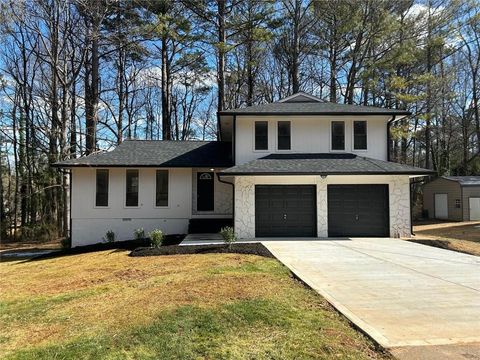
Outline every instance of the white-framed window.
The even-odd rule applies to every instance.
[[[169,170],[156,170],[156,190],[155,207],[168,207],[169,195]]]
[[[109,169],[96,169],[96,186],[95,203],[95,207],[108,207],[108,203],[109,201],[108,197],[109,187]]]
[[[138,202],[139,186],[139,169],[126,169],[126,188],[125,207],[138,207],[139,201]]]
[[[278,121],[277,124],[277,149],[280,150],[291,150],[291,122],[289,121]]]
[[[361,120],[362,121],[356,120],[354,121],[353,122],[353,149],[356,150],[367,150],[367,142],[368,144],[367,137],[367,121]]]
[[[336,151],[344,151],[345,149],[345,122],[343,121],[332,121],[331,124],[331,150]]]

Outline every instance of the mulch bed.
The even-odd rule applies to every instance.
[[[117,241],[109,243],[99,243],[66,249],[62,249],[51,253],[41,254],[31,259],[32,260],[38,260],[55,257],[73,255],[106,250],[134,250],[138,248],[150,246],[150,241],[147,237],[143,239],[121,241]],[[165,244],[169,246],[175,246],[181,243],[185,237],[184,233],[176,235],[166,235],[164,241]]]
[[[240,243],[238,244],[232,244],[230,248],[223,244],[206,245],[170,246],[162,246],[158,248],[146,247],[140,247],[132,251],[129,255],[134,257],[139,256],[153,256],[168,255],[191,254],[223,253],[250,254],[257,255],[265,257],[274,258],[274,257],[267,248],[260,243]]]

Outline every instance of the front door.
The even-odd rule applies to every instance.
[[[214,172],[197,172],[197,211],[214,211]]]

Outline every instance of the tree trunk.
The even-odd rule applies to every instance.
[[[170,102],[169,85],[169,79],[168,52],[167,45],[168,47],[167,38],[165,34],[162,38],[161,57],[161,65],[162,67],[161,80],[162,116],[162,140],[171,140],[172,133],[171,132]]]
[[[92,24],[91,35],[92,33],[91,42],[90,65],[90,79],[86,78],[88,84],[86,84],[85,94],[86,102],[88,101],[88,106],[86,103],[86,111],[85,115],[86,119],[86,156],[96,151],[96,130],[98,119],[99,88],[99,29],[100,23],[97,21]]]
[[[226,31],[225,27],[226,5],[226,0],[217,0],[218,10],[217,19],[218,17],[218,66],[217,73],[218,91],[218,95],[217,110],[220,111],[224,110],[225,94],[225,68],[226,46]]]

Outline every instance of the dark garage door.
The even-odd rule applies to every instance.
[[[351,237],[360,236],[389,236],[389,220],[388,185],[328,185],[328,235],[332,237],[345,236]]]
[[[257,237],[316,237],[316,187],[308,185],[257,185],[255,188],[255,225]]]

